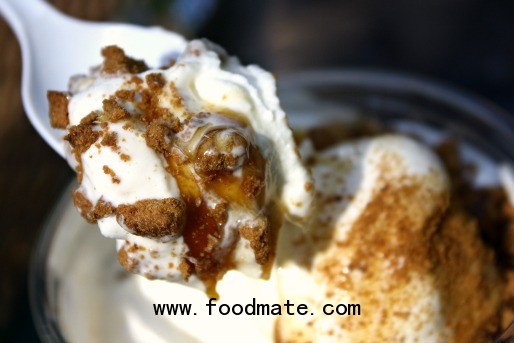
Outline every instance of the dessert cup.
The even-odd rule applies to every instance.
[[[293,129],[300,129],[335,122],[351,125],[356,122],[370,121],[391,129],[420,135],[426,140],[437,139],[442,135],[458,139],[468,147],[463,158],[482,165],[476,181],[482,185],[494,185],[499,183],[496,166],[514,164],[514,152],[509,144],[514,140],[514,120],[509,114],[486,100],[474,95],[424,79],[407,75],[375,71],[335,70],[322,70],[279,76],[278,83],[281,102]],[[59,310],[61,287],[67,268],[71,268],[79,250],[88,244],[94,244],[97,249],[111,249],[115,260],[114,246],[110,240],[100,237],[99,231],[92,226],[89,231],[72,204],[71,193],[75,183],[71,182],[64,192],[45,225],[33,256],[29,283],[31,308],[38,332],[43,342],[64,342],[66,336]],[[85,299],[93,306],[96,299]]]

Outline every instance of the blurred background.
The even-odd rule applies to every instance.
[[[125,21],[145,25],[160,25],[180,32],[189,37],[206,37],[222,45],[232,54],[239,55],[244,63],[257,63],[279,75],[307,69],[332,68],[360,68],[383,69],[413,73],[454,85],[469,90],[492,100],[514,114],[514,2],[506,0],[441,0],[421,1],[401,0],[391,1],[369,0],[124,0],[53,0],[53,4],[66,13],[79,18],[98,21]],[[24,115],[20,95],[21,64],[19,47],[11,31],[0,17],[0,234],[0,342],[38,341],[32,322],[27,295],[27,275],[29,260],[41,226],[61,192],[73,176],[71,169],[39,137]]]

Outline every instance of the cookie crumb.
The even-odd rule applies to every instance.
[[[128,271],[133,271],[137,265],[137,260],[130,258],[127,253],[123,246],[118,252],[117,255],[118,260],[121,265]]]
[[[120,89],[115,92],[115,96],[119,99],[130,102],[134,101],[135,97],[135,92],[134,90],[130,90]]]
[[[178,267],[178,270],[181,272],[182,276],[186,282],[188,281],[190,276],[193,274],[194,270],[194,267],[186,260],[184,258]]]
[[[137,74],[148,70],[148,67],[144,61],[131,58],[131,57],[126,56],[124,50],[114,45],[110,45],[102,49],[101,53],[104,58],[102,71],[108,74],[127,73]]]
[[[241,236],[250,242],[250,246],[254,252],[255,257],[257,264],[263,265],[267,263],[269,259],[270,255],[270,239],[271,231],[268,219],[264,217],[260,217],[251,225],[245,225],[239,228],[239,232]]]
[[[68,106],[70,94],[66,92],[48,91],[47,93],[47,97],[49,104],[49,109],[50,123],[53,128],[64,129],[69,125],[69,119]]]
[[[94,111],[81,119],[80,124],[92,125],[98,120],[99,114],[98,112]]]
[[[112,96],[108,99],[104,99],[103,102],[103,109],[105,112],[106,119],[111,122],[116,122],[126,118],[130,116],[130,113],[124,108],[119,104],[113,96]]]
[[[96,142],[99,137],[99,133],[93,130],[92,126],[88,124],[81,124],[70,127],[68,134],[64,138],[64,140],[68,141],[74,150],[75,153],[81,154],[88,150],[90,146]]]
[[[73,192],[72,196],[74,201],[75,207],[79,209],[79,212],[84,219],[89,223],[96,223],[98,219],[100,219],[110,215],[114,213],[115,209],[110,203],[106,202],[102,199],[98,200],[94,208],[92,202],[78,189]]]
[[[141,236],[155,238],[162,238],[167,236],[176,237],[180,235],[185,221],[185,205],[179,199],[171,198],[163,199],[150,199],[140,200],[133,204],[127,205],[121,205],[117,208],[116,215],[118,221],[121,225],[126,227],[135,234]]]
[[[264,188],[264,180],[261,178],[255,175],[247,175],[249,176],[245,177],[242,183],[242,189],[243,191],[249,199],[256,199]]]
[[[153,73],[146,75],[146,81],[149,88],[153,91],[163,88],[166,82],[165,81],[164,77],[159,73]]]
[[[172,106],[173,105],[178,108],[183,108],[183,99],[178,90],[173,82],[170,82],[170,87],[172,101],[171,99]]]
[[[173,134],[172,130],[164,124],[154,121],[149,124],[146,131],[144,135],[147,145],[155,151],[162,154],[169,154],[172,148]]]
[[[119,184],[121,180],[119,179],[113,170],[106,165],[104,165],[103,168],[103,172],[108,175],[111,176],[111,181],[116,184]]]
[[[112,147],[115,150],[119,149],[118,148],[117,144],[118,138],[118,136],[116,132],[107,132],[103,137],[100,143],[101,145],[106,146]]]

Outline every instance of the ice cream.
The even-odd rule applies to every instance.
[[[63,279],[60,316],[70,341],[168,341],[172,335],[178,342],[374,342],[487,342],[498,327],[503,283],[491,249],[483,243],[475,215],[463,207],[452,185],[457,179],[429,147],[403,134],[375,134],[367,138],[341,139],[336,125],[317,131],[327,144],[320,148],[308,133],[298,133],[299,152],[277,99],[273,76],[255,66],[244,67],[220,48],[206,41],[192,41],[173,64],[162,69],[149,69],[143,62],[129,58],[117,47],[104,48],[105,63],[90,75],[72,78],[69,93],[49,92],[53,125],[65,129],[69,161],[77,169],[80,185],[74,194],[75,205],[89,222],[97,222],[103,235],[117,240],[117,256],[124,268],[146,277],[118,274],[108,247],[100,251],[98,237],[83,241]],[[306,304],[306,315],[244,315],[206,314],[206,305],[212,295],[217,295],[221,303],[246,305],[255,301],[284,308],[285,303]],[[191,304],[194,315],[157,315],[153,304]],[[86,299],[102,299],[93,305]]]
[[[97,222],[103,235],[118,240],[118,259],[126,269],[150,278],[164,279],[213,288],[217,280],[229,269],[236,269],[255,277],[265,276],[274,254],[275,238],[284,213],[294,220],[302,220],[308,213],[312,197],[311,178],[299,157],[293,137],[276,95],[274,77],[256,66],[243,67],[236,58],[228,56],[221,48],[207,41],[192,41],[172,65],[161,69],[148,69],[144,62],[127,57],[121,49],[113,46],[103,49],[104,63],[90,75],[74,77],[71,81],[69,93],[49,92],[51,118],[54,126],[66,129],[70,163],[76,168],[80,185],[74,194],[75,204],[88,222]]]
[[[248,342],[368,342],[371,336],[381,341],[432,342],[488,342],[491,326],[493,331],[497,324],[502,284],[490,250],[484,246],[473,219],[450,204],[450,179],[439,158],[427,147],[402,135],[385,135],[353,141],[346,141],[317,152],[306,140],[301,148],[313,172],[316,182],[318,210],[314,211],[309,231],[286,225],[280,231],[277,257],[269,280],[254,279],[234,270],[227,273],[218,283],[219,302],[227,304],[250,304],[255,297],[257,302],[268,304],[290,302],[308,304],[308,316],[263,316],[207,314],[208,297],[204,292],[181,284],[149,280],[136,276],[116,277],[117,266],[108,245],[93,257],[88,256],[90,248],[100,245],[99,238],[91,235],[89,244],[80,235],[76,239],[85,245],[74,259],[74,265],[66,268],[66,282],[62,285],[61,314],[71,341],[87,341],[88,330],[94,331],[96,341],[167,341],[171,335],[181,342],[240,342],[242,337]],[[155,315],[152,305],[190,303],[197,315]],[[327,304],[326,312],[335,311],[337,305],[360,304],[360,316],[325,314],[323,307]],[[117,330],[111,328],[105,313],[115,317]],[[94,309],[84,299],[102,299]],[[88,283],[92,286],[78,293],[79,285]],[[77,330],[76,323],[88,323]]]
[[[281,299],[293,299],[308,304],[314,315],[282,317],[278,320],[279,337],[288,342],[364,342],[370,339],[383,342],[403,341],[408,342],[483,342],[491,319],[498,316],[501,300],[502,285],[490,250],[482,244],[478,229],[472,219],[460,212],[448,208],[450,197],[450,185],[447,173],[434,153],[413,140],[400,135],[386,135],[350,143],[344,143],[312,155],[311,162],[319,196],[318,213],[308,236],[287,227],[281,232],[278,279]],[[350,306],[359,304],[360,316],[352,315],[356,310]]]

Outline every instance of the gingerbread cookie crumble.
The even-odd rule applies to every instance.
[[[104,165],[103,168],[103,172],[111,177],[111,181],[116,184],[119,184],[121,180],[119,178],[113,170],[106,165]]]
[[[108,146],[112,148],[117,148],[117,144],[118,136],[116,132],[107,132],[103,137],[100,143],[100,144],[104,146]]]
[[[96,223],[98,219],[106,217],[114,213],[115,209],[111,204],[101,199],[97,201],[95,207],[80,190],[75,190],[72,195],[74,202],[76,208],[78,208],[81,215],[87,222],[92,223]]]
[[[102,71],[108,74],[115,74],[119,72],[124,73],[130,73],[135,74],[143,72],[149,69],[148,68],[144,61],[131,58],[125,55],[125,52],[120,48],[116,46],[112,45],[106,47],[102,49],[101,53],[104,58],[103,67]]]
[[[245,225],[239,228],[239,231],[242,237],[249,241],[250,245],[254,252],[257,263],[263,265],[267,263],[269,259],[271,250],[270,245],[270,241],[271,229],[267,218],[261,218],[253,225]]]
[[[106,120],[113,122],[116,122],[126,118],[130,117],[130,113],[118,103],[114,97],[111,97],[108,99],[103,100],[103,109],[105,113]]]
[[[129,257],[126,250],[125,250],[123,246],[118,252],[117,255],[118,260],[123,267],[128,271],[133,271],[137,265],[137,260],[133,259]]]
[[[193,273],[194,271],[194,267],[186,260],[184,258],[178,267],[178,268],[182,275],[185,281],[188,281],[190,277]]]
[[[165,124],[154,121],[148,125],[144,137],[145,135],[146,144],[151,148],[157,152],[165,155],[170,153],[172,148],[173,134],[172,130]]]
[[[147,199],[138,201],[134,204],[118,206],[116,213],[117,220],[121,225],[126,227],[136,235],[155,238],[172,237],[177,237],[181,232],[185,219],[185,207],[183,202],[174,198],[168,198],[164,199]]]
[[[251,120],[247,114],[201,107],[188,106],[181,93],[188,94],[182,86],[171,81],[167,70],[157,70],[142,74],[148,68],[144,62],[128,57],[122,49],[116,46],[102,48],[103,64],[92,71],[91,75],[78,77],[70,83],[70,95],[72,124],[68,123],[68,93],[49,92],[55,125],[68,129],[65,139],[71,147],[80,185],[73,195],[75,204],[84,218],[91,223],[107,217],[117,220],[116,234],[125,237],[126,241],[118,252],[118,259],[126,269],[147,277],[175,281],[182,278],[188,280],[193,274],[211,290],[228,270],[238,268],[237,254],[243,254],[236,248],[240,239],[245,239],[244,254],[255,255],[251,262],[262,267],[262,276],[273,254],[274,242],[271,238],[280,226],[270,224],[266,213],[275,211],[276,203],[270,203],[265,193],[268,168],[260,150]],[[91,108],[99,108],[85,116],[82,108],[90,105],[92,101],[98,101]],[[115,80],[116,88],[102,86],[102,80]],[[143,242],[149,252],[144,254],[134,241]],[[99,224],[102,229],[109,221],[100,220]],[[229,221],[231,215],[242,220]],[[200,57],[199,49],[191,56]],[[183,62],[173,67],[181,70]],[[242,226],[241,221],[252,224]]]
[[[155,90],[163,88],[166,82],[165,81],[164,77],[159,73],[153,73],[146,75],[146,81],[148,85],[148,86],[151,90]]]
[[[119,99],[125,101],[134,101],[136,93],[134,90],[130,90],[120,89],[115,92],[115,96]]]
[[[92,125],[97,121],[100,114],[97,112],[94,111],[92,112],[83,118],[81,119],[80,124],[91,125]]]
[[[81,124],[70,127],[68,134],[64,138],[64,140],[68,141],[76,153],[82,154],[89,149],[89,147],[97,141],[99,137],[99,133],[93,130],[92,126],[88,124]]]
[[[65,129],[69,124],[68,109],[69,97],[69,93],[65,92],[49,91],[47,93],[47,97],[49,104],[49,109],[50,123],[53,128]]]

